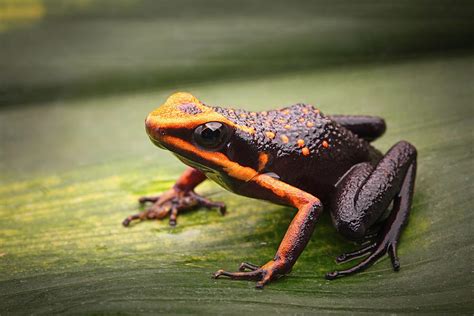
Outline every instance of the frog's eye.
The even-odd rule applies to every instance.
[[[227,137],[228,131],[227,127],[223,124],[218,122],[211,122],[198,126],[194,131],[194,138],[197,144],[205,148],[210,149],[216,149],[221,146]]]

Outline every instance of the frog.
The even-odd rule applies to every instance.
[[[417,162],[417,149],[407,141],[398,141],[384,155],[371,144],[386,131],[385,119],[377,116],[357,115],[325,115],[315,105],[299,103],[274,110],[257,112],[209,105],[187,92],[177,92],[168,97],[166,102],[150,113],[145,120],[146,131],[152,143],[158,147],[170,151],[188,167],[169,190],[160,195],[141,197],[139,202],[152,204],[144,211],[127,217],[122,224],[129,227],[132,221],[162,219],[168,216],[170,225],[176,225],[178,214],[196,208],[216,209],[225,215],[226,203],[213,201],[195,192],[195,188],[207,179],[212,180],[227,190],[246,197],[263,200],[293,208],[297,210],[274,256],[262,266],[245,261],[233,272],[221,269],[213,274],[214,278],[226,277],[235,280],[251,280],[260,289],[275,280],[290,273],[295,263],[307,245],[325,208],[329,213],[335,230],[349,240],[360,243],[360,249],[342,254],[336,258],[336,264],[363,258],[350,268],[335,270],[326,274],[326,279],[332,280],[364,271],[387,254],[394,271],[399,271],[400,265],[397,249],[402,231],[407,223],[413,199]]]

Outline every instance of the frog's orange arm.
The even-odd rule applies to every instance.
[[[275,261],[282,260],[285,265],[291,267],[296,261],[308,242],[314,230],[315,225],[322,211],[322,204],[318,198],[312,195],[281,181],[266,175],[260,175],[252,180],[260,187],[268,190],[284,203],[299,209],[289,226],[275,256]]]
[[[260,268],[250,266],[252,271],[228,272],[220,270],[214,275],[215,277],[226,276],[235,279],[254,279],[258,280],[257,287],[261,288],[270,281],[289,272],[309,241],[322,210],[322,204],[319,199],[301,190],[265,174],[254,177],[249,183],[249,190],[260,189],[265,199],[274,200],[296,207],[298,211],[290,224],[284,237],[273,259],[268,262]],[[250,265],[245,262],[243,267],[247,267]]]
[[[194,190],[194,188],[205,180],[206,180],[206,176],[200,171],[194,168],[190,167],[188,167],[178,179],[174,185],[174,188],[178,190],[185,191],[189,191]]]

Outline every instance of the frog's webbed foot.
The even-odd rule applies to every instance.
[[[239,267],[239,272],[228,272],[223,270],[219,270],[212,275],[216,279],[222,276],[224,276],[234,280],[252,280],[257,281],[256,288],[261,289],[272,280],[276,279],[290,272],[287,266],[281,262],[273,260],[262,266],[255,265],[251,263],[246,262],[242,262]]]
[[[221,214],[224,215],[226,211],[225,203],[219,202],[214,202],[199,195],[192,191],[184,191],[173,188],[159,196],[143,197],[138,200],[142,204],[149,202],[153,203],[147,210],[127,217],[122,223],[126,228],[134,220],[158,219],[162,219],[169,215],[169,224],[175,227],[178,214],[184,211],[200,207],[211,208],[218,208]]]

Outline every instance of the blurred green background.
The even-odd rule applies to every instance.
[[[180,88],[183,83],[200,82],[212,82],[226,78],[243,78],[365,62],[378,62],[409,57],[468,50],[472,48],[473,11],[470,2],[448,1],[303,1],[209,1],[178,0],[174,1],[133,0],[26,0],[22,1],[2,0],[0,63],[0,101],[2,105],[53,100],[95,94],[110,94],[141,89]]]
[[[83,314],[188,313],[278,313],[293,314],[318,313],[473,313],[474,307],[472,296],[473,110],[473,4],[469,1],[261,1],[41,0],[0,0],[0,224],[0,314],[46,314],[62,312]],[[339,253],[355,248],[333,230],[326,216],[290,275],[258,292],[253,282],[212,281],[210,274],[219,268],[234,269],[244,260],[262,264],[272,257],[295,211],[287,208],[235,196],[208,182],[198,192],[226,201],[230,213],[225,217],[203,210],[179,216],[177,228],[170,228],[166,222],[144,222],[125,230],[120,224],[124,217],[139,210],[136,198],[168,189],[184,167],[169,154],[152,146],[144,133],[143,118],[174,91],[190,91],[206,103],[262,110],[300,102],[316,103],[325,113],[380,115],[387,120],[388,133],[374,144],[383,151],[402,138],[411,142],[419,149],[419,169],[413,211],[400,245],[401,271],[393,274],[386,259],[358,276],[330,282],[323,279],[324,273],[337,268],[333,260]]]

